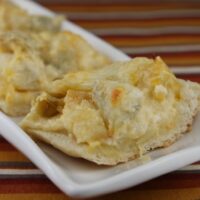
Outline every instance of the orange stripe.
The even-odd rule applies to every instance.
[[[198,200],[200,196],[200,189],[198,188],[184,189],[180,189],[174,190],[176,189],[166,190],[140,190],[136,190],[133,188],[130,189],[108,195],[103,196],[98,198],[91,198],[94,200],[117,200],[126,199],[131,200],[129,199],[142,200],[148,200],[146,199],[153,200],[182,200]],[[62,193],[56,194],[51,194],[51,192],[49,192],[49,194],[34,193],[30,194],[1,194],[0,197],[1,200],[72,200],[76,198],[71,198],[66,195]]]
[[[147,36],[129,37],[125,36],[121,37],[115,36],[104,36],[101,38],[112,44],[120,47],[125,46],[146,46],[165,45],[184,44],[195,44],[200,43],[200,35],[165,35],[159,36]]]
[[[3,162],[15,161],[16,162],[20,161],[24,161],[28,162],[29,161],[28,158],[27,158],[21,153],[17,151],[0,151],[0,161]]]
[[[187,18],[183,19],[165,19],[147,20],[129,20],[131,21],[125,20],[115,20],[97,21],[99,22],[86,20],[82,21],[78,20],[73,20],[74,23],[76,23],[85,28],[107,28],[120,27],[118,28],[125,27],[155,27],[160,26],[158,27],[171,26],[199,26],[200,24],[200,18],[196,18],[190,19]]]

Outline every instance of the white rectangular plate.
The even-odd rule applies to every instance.
[[[0,112],[0,134],[6,139],[29,158],[37,166],[47,175],[52,182],[65,193],[74,197],[90,197],[104,194],[124,189],[138,184],[187,165],[200,159],[200,136],[199,132],[200,128],[200,116],[197,117],[194,123],[192,132],[184,136],[177,142],[173,145],[167,148],[154,151],[148,154],[151,158],[151,161],[145,163],[141,160],[131,161],[130,162],[113,167],[108,167],[98,166],[85,160],[68,157],[55,149],[42,143],[36,144],[22,129],[17,126],[16,120],[8,118],[6,115]],[[98,50],[103,52],[114,60],[128,60],[129,57],[98,38],[70,22],[67,21],[63,23],[63,28],[72,31],[81,35],[92,45]],[[39,14],[53,16],[54,14],[33,2],[26,0],[11,0],[15,3],[34,14]]]

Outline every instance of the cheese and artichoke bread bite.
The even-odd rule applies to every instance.
[[[62,80],[55,80],[47,89],[48,92],[43,92],[35,101],[29,114],[25,117],[21,123],[22,128],[34,138],[45,141],[53,146],[69,155],[76,157],[80,157],[94,162],[98,164],[109,165],[113,165],[133,159],[138,158],[150,150],[160,147],[165,147],[173,143],[184,133],[189,131],[194,118],[200,107],[200,88],[199,84],[179,79],[170,71],[162,60],[159,57],[154,60],[145,58],[136,58],[127,62],[119,62],[103,68],[95,70],[73,72],[66,74]]]
[[[34,33],[30,33],[18,31],[10,31],[8,32],[4,32],[0,34],[0,109],[9,115],[14,116],[21,116],[26,114],[29,112],[32,100],[36,98],[51,81],[62,78],[67,73],[71,71],[86,70],[100,67],[111,62],[107,57],[93,49],[85,40],[78,35],[67,31],[55,33],[48,32]]]

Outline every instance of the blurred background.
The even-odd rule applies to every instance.
[[[81,0],[36,0],[46,7],[58,13],[66,15],[67,18],[92,32],[120,49],[132,57],[139,56],[144,56],[153,57],[160,55],[166,61],[168,65],[176,67],[183,67],[198,68],[200,65],[200,1],[196,0],[191,1],[164,0],[166,1],[128,0]]]

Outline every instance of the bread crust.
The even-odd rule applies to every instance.
[[[54,147],[71,156],[81,158],[94,162],[99,165],[107,165],[112,166],[117,164],[126,162],[137,158],[141,156],[140,155],[133,152],[128,156],[130,157],[121,157],[117,160],[116,160],[111,157],[110,158],[101,156],[102,157],[95,157],[95,155],[90,153],[87,148],[87,145],[81,144],[83,145],[78,145],[74,139],[69,137],[65,134],[59,133],[55,134],[55,133],[33,130],[28,130],[29,134],[35,139],[51,144]],[[161,138],[156,139],[160,142],[156,142],[154,138],[154,144],[156,143],[157,145],[152,146],[150,141],[145,145],[149,148],[145,148],[143,154],[148,152],[157,148],[164,148],[168,147],[174,143],[181,137],[183,136],[183,134],[187,133],[192,130],[191,129],[194,119],[198,112],[198,108],[196,108],[193,114],[191,119],[189,119],[186,125],[183,129],[182,132],[171,135],[167,135],[160,143]]]

